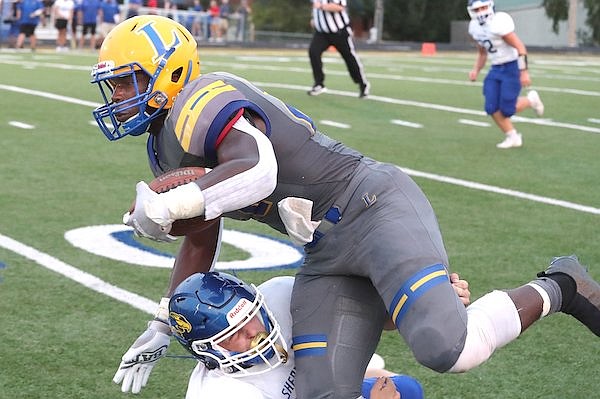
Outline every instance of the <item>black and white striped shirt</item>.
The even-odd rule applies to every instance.
[[[323,4],[338,4],[345,8],[339,12],[331,12],[320,9],[313,8],[313,18],[315,30],[318,32],[327,33],[334,33],[347,28],[350,24],[350,20],[346,10],[347,4],[347,0],[313,0],[313,2],[318,1]]]

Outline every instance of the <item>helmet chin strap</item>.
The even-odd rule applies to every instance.
[[[265,330],[256,334],[252,340],[250,346],[251,349],[253,349],[260,345],[264,340],[268,338],[268,334]],[[288,353],[280,344],[274,343],[273,345],[279,354],[281,358],[282,363],[286,363],[288,359]]]

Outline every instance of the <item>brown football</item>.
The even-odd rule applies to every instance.
[[[178,186],[194,181],[206,173],[206,169],[202,167],[184,167],[169,171],[164,174],[157,177],[149,183],[149,187],[154,191],[158,193],[162,193],[170,190]],[[173,224],[170,234],[174,236],[183,236],[203,230],[214,222],[214,220],[208,221],[204,220],[204,215],[192,218],[176,220]]]

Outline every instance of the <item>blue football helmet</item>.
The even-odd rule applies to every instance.
[[[187,29],[172,19],[156,15],[144,15],[127,19],[112,29],[104,40],[99,51],[98,63],[93,66],[91,83],[98,84],[104,104],[93,111],[93,115],[103,133],[110,140],[116,140],[128,135],[140,135],[146,132],[150,122],[172,106],[176,96],[187,83],[201,75],[196,41]],[[116,82],[124,80],[135,87],[136,96],[123,101],[113,102],[113,96]],[[141,74],[146,75],[147,86],[138,83]]]
[[[469,0],[467,9],[470,16],[472,20],[477,20],[480,25],[483,25],[490,17],[494,15],[495,11],[494,4],[493,0]]]
[[[184,280],[175,290],[169,301],[169,321],[174,338],[209,369],[219,368],[232,376],[243,376],[264,373],[287,361],[286,344],[281,334],[280,327],[265,304],[263,295],[256,288],[227,273],[217,272],[197,273]],[[243,352],[233,352],[223,348],[220,344],[244,327],[247,323],[257,317],[266,330],[254,336],[249,349]]]

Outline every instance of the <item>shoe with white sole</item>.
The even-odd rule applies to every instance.
[[[311,90],[307,92],[307,94],[313,96],[317,96],[327,91],[326,87],[325,87],[321,85],[314,85]]]
[[[497,148],[502,149],[517,148],[522,146],[522,135],[518,133],[514,134],[506,135],[505,139],[500,143],[499,142],[496,146]]]
[[[535,112],[538,117],[539,117],[543,116],[544,112],[544,105],[537,91],[533,90],[531,90],[527,93],[527,97],[530,103],[532,108]]]

